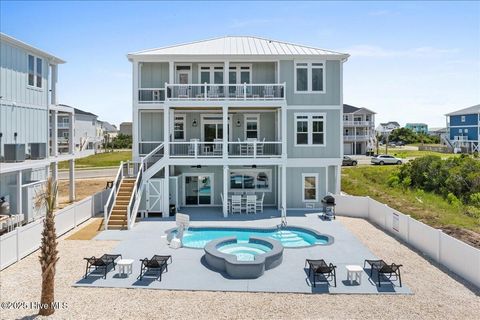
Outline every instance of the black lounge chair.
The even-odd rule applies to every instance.
[[[316,284],[315,277],[320,274],[325,276],[328,284],[329,282],[328,278],[333,276],[334,284],[335,288],[336,286],[336,266],[335,266],[331,263],[327,265],[327,263],[322,259],[318,260],[314,260],[306,259],[305,266],[306,267],[308,263],[309,268],[309,272],[308,275],[310,279],[311,273],[313,270],[313,286],[316,287]]]
[[[158,272],[157,280],[161,281],[161,278],[164,268],[167,273],[168,271],[168,261],[172,262],[172,257],[169,255],[164,256],[160,255],[155,255],[150,259],[146,258],[142,259],[140,259],[141,263],[141,269],[140,274],[137,279],[142,280],[144,276],[148,271],[153,270],[157,270]]]
[[[98,258],[94,256],[93,256],[89,258],[84,258],[84,260],[87,260],[86,272],[85,273],[84,278],[87,278],[88,274],[89,273],[91,268],[95,268],[95,270],[99,269],[103,269],[104,270],[104,274],[103,278],[106,279],[106,275],[108,270],[109,265],[113,265],[114,270],[116,265],[115,260],[120,257],[121,259],[123,255],[117,254],[105,254]]]
[[[371,266],[370,273],[371,278],[375,269],[377,272],[377,276],[378,286],[382,286],[380,280],[381,275],[385,275],[390,281],[392,277],[399,281],[399,286],[402,287],[400,270],[401,264],[397,264],[393,263],[389,265],[385,261],[381,260],[365,260],[364,265],[364,269],[367,263]]]

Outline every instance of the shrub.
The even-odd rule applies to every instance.
[[[459,207],[461,204],[460,200],[452,193],[449,193],[447,196],[447,200],[451,205],[455,207]]]
[[[464,211],[465,215],[475,218],[480,219],[480,208],[473,206],[466,206]]]
[[[388,178],[387,183],[387,185],[390,187],[397,187],[400,183],[400,178],[396,175],[392,175]]]
[[[472,205],[480,208],[480,192],[478,192],[470,194],[469,201],[470,204]]]

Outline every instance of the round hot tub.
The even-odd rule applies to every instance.
[[[205,247],[205,258],[207,263],[211,268],[221,272],[226,272],[230,277],[241,279],[257,278],[263,275],[264,271],[276,267],[282,262],[283,254],[283,247],[280,242],[271,239],[251,237],[248,241],[238,241],[236,237],[227,237],[210,241]]]

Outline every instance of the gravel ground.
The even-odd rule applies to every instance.
[[[59,241],[60,259],[57,269],[56,286],[56,297],[57,301],[66,303],[66,308],[57,310],[51,319],[131,319],[135,318],[160,319],[366,319],[477,319],[480,312],[480,303],[479,292],[474,293],[454,277],[437,268],[418,254],[364,220],[351,218],[339,217],[340,221],[368,247],[376,255],[390,261],[401,262],[404,266],[403,280],[413,291],[414,295],[326,295],[208,292],[171,291],[98,288],[75,288],[71,286],[83,274],[85,265],[81,258],[111,251],[116,245],[116,241],[97,241],[63,240]],[[0,300],[12,302],[19,301],[27,302],[38,301],[40,292],[40,272],[36,252],[0,273]],[[36,314],[36,309],[0,309],[0,319],[28,318]]]

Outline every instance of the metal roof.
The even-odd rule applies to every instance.
[[[456,111],[446,114],[446,116],[458,115],[475,114],[480,113],[480,104],[479,104],[466,108]]]
[[[252,56],[316,56],[321,55],[337,57],[341,59],[350,57],[348,54],[307,46],[294,44],[281,41],[272,40],[251,36],[226,36],[217,38],[170,46],[154,49],[144,50],[128,54],[129,59],[134,56],[165,56],[188,55],[217,55]]]
[[[370,110],[366,108],[361,107],[357,107],[347,104],[343,104],[343,113],[346,114],[355,113],[362,110],[366,111],[368,113],[377,114],[371,110]]]
[[[61,64],[65,63],[65,61],[51,54],[39,49],[19,40],[6,34],[0,32],[0,39],[3,41],[9,42],[11,44],[15,45],[40,56],[46,57],[46,58],[50,59],[50,63],[55,64]]]

